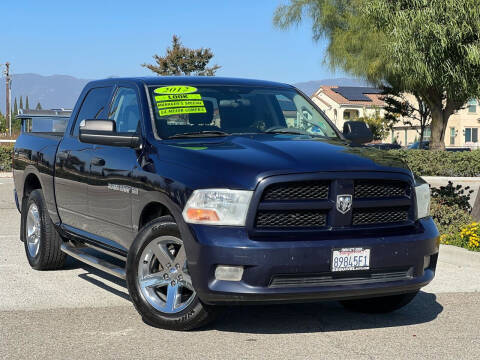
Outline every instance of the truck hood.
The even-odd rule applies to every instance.
[[[319,139],[301,135],[290,135],[260,134],[258,135],[230,136],[226,137],[164,140],[159,149],[159,158],[186,168],[194,168],[197,173],[208,177],[210,187],[217,186],[244,189],[254,189],[259,181],[266,176],[285,174],[338,171],[346,172],[353,171],[400,172],[411,176],[411,172],[403,161],[385,151],[359,146],[354,146],[344,141]]]

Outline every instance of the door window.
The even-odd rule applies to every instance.
[[[111,108],[109,114],[108,118],[115,121],[116,125],[116,131],[119,133],[139,133],[140,115],[140,110],[136,93],[136,92],[133,88],[120,87],[117,92]]]
[[[74,135],[78,135],[78,129],[82,121],[88,119],[106,119],[106,111],[107,103],[110,97],[113,87],[101,87],[97,88],[92,88],[87,94],[82,104],[77,117],[74,131]]]

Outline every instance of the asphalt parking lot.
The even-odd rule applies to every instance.
[[[176,359],[390,359],[480,359],[480,262],[459,263],[440,255],[436,280],[420,293],[412,303],[396,313],[385,315],[367,315],[348,312],[335,302],[305,304],[227,308],[214,324],[203,330],[184,333],[155,329],[144,324],[130,302],[124,282],[70,258],[64,271],[40,272],[29,269],[22,244],[19,240],[19,215],[12,200],[12,179],[0,177],[0,359],[80,359],[84,358],[121,359],[141,358]]]

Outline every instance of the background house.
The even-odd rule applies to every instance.
[[[344,122],[361,117],[372,116],[377,112],[382,118],[385,113],[381,90],[373,87],[322,86],[310,97],[318,105],[337,126],[342,131]],[[478,100],[473,99],[465,107],[452,115],[447,126],[445,137],[445,146],[450,147],[469,147],[473,149],[480,148],[479,136],[480,138],[480,105]],[[408,146],[419,139],[420,126],[416,125],[417,121],[410,119],[400,119],[388,136],[382,141],[387,143],[396,142],[403,146]],[[431,134],[430,128],[425,128],[424,140],[429,141]],[[404,120],[410,120],[413,126],[404,124]],[[414,97],[407,96],[408,100],[415,103]]]
[[[369,116],[379,112],[381,117],[385,113],[383,108],[385,104],[381,95],[381,90],[373,87],[328,86],[321,86],[312,96],[312,100],[320,107],[335,124],[341,130],[345,121],[356,119],[356,118]]]

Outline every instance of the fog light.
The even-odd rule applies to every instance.
[[[215,270],[215,276],[216,280],[235,281],[240,281],[243,275],[243,266],[218,265]]]
[[[428,268],[429,268],[430,264],[430,262],[431,256],[425,256],[424,259],[424,270]]]

